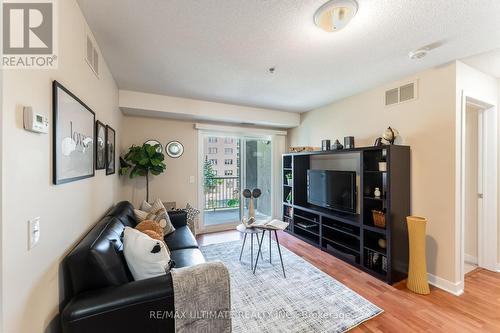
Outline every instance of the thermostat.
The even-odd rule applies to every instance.
[[[34,132],[39,133],[48,133],[49,124],[48,117],[38,113],[33,112],[32,107],[23,107],[23,115],[24,129]]]

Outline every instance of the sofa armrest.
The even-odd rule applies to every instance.
[[[63,333],[86,332],[167,332],[174,331],[174,319],[172,315],[174,311],[174,296],[171,274],[132,282],[119,286],[102,289],[80,294],[73,298],[66,306],[62,312],[61,318]]]
[[[179,228],[187,225],[187,212],[183,210],[177,210],[173,211],[169,211],[168,214],[170,219],[172,223],[175,228]]]

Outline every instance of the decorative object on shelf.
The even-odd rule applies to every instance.
[[[57,81],[53,81],[53,119],[54,123],[53,130],[53,183],[57,185],[95,176],[94,175],[95,159],[95,113],[79,99]]]
[[[104,124],[98,120],[96,122],[96,134],[95,141],[96,163],[96,167],[95,165],[96,170],[101,170],[106,168],[105,144],[106,136],[106,128]]]
[[[382,228],[385,228],[386,226],[386,220],[384,211],[372,210],[373,221],[375,226]]]
[[[383,249],[386,249],[387,244],[385,239],[381,238],[378,241],[378,246]]]
[[[382,142],[388,144],[394,144],[395,141],[398,136],[399,138],[399,134],[398,130],[388,127],[384,132],[382,135]]]
[[[290,147],[289,150],[292,153],[306,152],[310,152],[320,150],[320,148],[318,148],[310,146],[298,146],[294,147]]]
[[[387,162],[385,160],[381,160],[383,161],[378,162],[379,171],[384,172],[388,171],[387,170]]]
[[[407,220],[409,243],[409,268],[407,282],[407,288],[412,291],[419,294],[429,294],[430,290],[427,277],[426,260],[426,247],[425,243],[426,231],[425,232],[427,221],[425,218],[413,216],[409,216],[405,219]]]
[[[255,199],[259,197],[260,197],[261,193],[262,193],[260,189],[256,188],[251,191],[250,189],[244,189],[242,193],[243,197],[249,199],[249,209],[247,222],[250,226],[255,220],[254,198]]]
[[[292,202],[292,191],[289,191],[289,192],[286,198],[286,200],[290,205]]]
[[[377,187],[375,187],[374,194],[375,198],[380,198],[381,196],[381,192],[379,188]]]
[[[125,175],[130,172],[130,178],[134,178],[137,176],[141,176],[146,177],[146,201],[149,202],[149,174],[158,175],[164,172],[166,168],[164,161],[164,154],[156,152],[158,147],[147,144],[143,144],[142,146],[138,146],[132,145],[124,156],[120,159],[121,165],[119,172],[120,175]]]
[[[106,175],[110,175],[115,173],[116,169],[116,143],[116,139],[115,130],[108,125],[106,125],[106,146],[105,150],[106,162]]]
[[[351,149],[355,148],[355,145],[354,136],[346,136],[348,137],[344,137],[344,149]]]
[[[292,173],[288,172],[290,173],[287,173],[286,172],[285,177],[287,181],[287,185],[292,186],[293,184],[293,178]]]
[[[330,140],[326,139],[321,141],[321,149],[322,151],[326,151],[330,150]]]
[[[336,140],[335,141],[333,145],[332,144],[331,150],[339,150],[343,149],[343,145],[340,143],[338,139]]]
[[[158,153],[162,153],[163,151],[163,147],[159,141],[155,140],[148,140],[144,143],[147,144],[148,144],[152,146],[158,146],[157,151]]]
[[[166,148],[165,149],[168,156],[174,158],[178,158],[183,155],[184,149],[184,148],[182,144],[178,141],[170,141],[166,146]]]
[[[376,147],[384,145],[382,143],[382,139],[383,138],[379,137],[375,140],[374,145]]]

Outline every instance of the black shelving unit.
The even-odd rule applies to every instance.
[[[286,231],[306,242],[341,259],[390,284],[406,279],[408,266],[408,240],[406,222],[406,216],[410,215],[410,146],[386,145],[384,146],[357,148],[348,150],[283,154],[283,219],[291,224]],[[356,170],[343,170],[347,171],[357,171],[358,187],[358,210],[356,214],[342,213],[307,203],[307,170],[314,167],[314,161],[319,158],[323,161],[341,158],[348,154],[357,161]],[[375,225],[371,210],[383,211],[385,215],[386,225],[384,229]],[[387,163],[387,171],[379,171],[379,164],[382,160]],[[377,186],[381,192],[381,197],[374,197],[374,191]],[[291,174],[292,182],[288,184],[286,174]],[[286,201],[287,197],[292,200]]]

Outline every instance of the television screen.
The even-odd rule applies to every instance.
[[[352,213],[356,213],[356,172],[352,171],[313,170],[307,170],[307,197],[308,203],[335,210]]]

